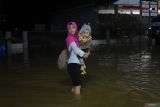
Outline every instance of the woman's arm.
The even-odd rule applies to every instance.
[[[77,46],[75,42],[72,42],[70,45],[72,50],[73,50],[75,54],[80,55],[78,56],[83,57],[85,53],[86,52],[84,52],[79,48]]]
[[[79,55],[79,56],[84,58],[88,58],[88,57],[90,54],[90,52],[84,53],[86,52],[84,52],[79,48],[77,46],[75,42],[73,42],[69,45],[71,45],[71,47],[75,53],[75,54]]]

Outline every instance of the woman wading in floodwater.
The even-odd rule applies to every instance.
[[[73,85],[71,89],[71,91],[75,94],[80,94],[81,84],[81,79],[80,66],[81,68],[80,62],[78,58],[78,55],[84,58],[89,58],[87,57],[91,54],[89,53],[90,52],[86,53],[79,48],[79,42],[77,38],[77,24],[74,22],[69,22],[67,25],[68,36],[67,36],[66,40],[66,44],[68,52],[68,62],[67,69],[70,75]]]

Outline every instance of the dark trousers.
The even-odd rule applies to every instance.
[[[80,68],[81,66],[79,64],[75,63],[72,63],[68,64],[68,65],[67,69],[70,75],[70,76],[74,87],[75,86],[81,85],[81,79]]]

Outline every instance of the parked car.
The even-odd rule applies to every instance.
[[[5,42],[0,42],[0,55],[4,55],[6,53],[6,49]]]

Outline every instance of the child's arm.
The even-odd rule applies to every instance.
[[[81,65],[85,65],[83,58],[78,59],[80,60]]]

